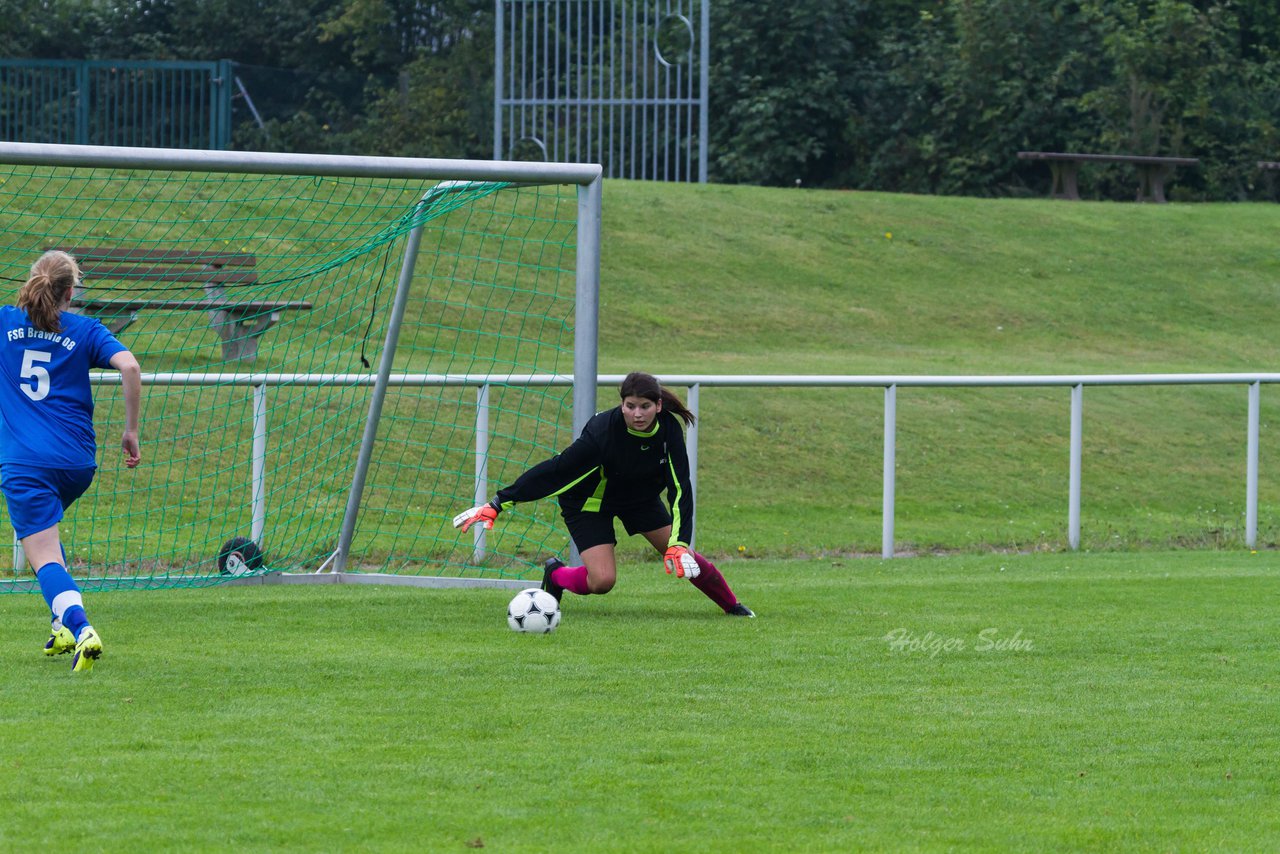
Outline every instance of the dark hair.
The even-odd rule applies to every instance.
[[[59,250],[50,250],[41,255],[32,265],[29,278],[20,288],[17,297],[17,304],[27,315],[33,326],[44,332],[61,332],[60,314],[70,298],[71,293],[81,274],[75,259],[67,253]]]
[[[681,418],[686,425],[693,425],[697,419],[677,395],[662,386],[654,376],[641,372],[632,372],[625,377],[620,387],[620,398],[633,397],[640,397],[655,402],[661,401],[663,409]]]

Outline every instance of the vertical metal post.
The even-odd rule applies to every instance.
[[[493,160],[503,160],[502,151],[503,125],[504,70],[503,66],[505,47],[505,13],[504,4],[507,0],[495,0],[495,41],[494,64],[494,120],[493,143]]]
[[[598,177],[590,183],[578,186],[578,228],[576,252],[576,296],[573,407],[573,437],[577,436],[595,412],[598,389],[598,352],[600,237],[602,197],[602,177]],[[570,561],[575,564],[579,556],[576,547],[571,546]]]
[[[254,384],[252,391],[253,426],[251,470],[252,487],[251,492],[252,519],[251,526],[251,539],[261,547],[265,526],[265,464],[267,437],[266,410],[266,392],[265,383]]]
[[[1245,534],[1246,544],[1250,549],[1256,548],[1257,534],[1258,499],[1258,468],[1260,425],[1260,383],[1256,381],[1249,385],[1248,394],[1247,459],[1246,498],[1246,530]]]
[[[423,229],[420,223],[409,234],[387,331],[355,471],[340,534],[339,544],[334,556],[334,573],[344,572],[351,545],[386,392],[410,289]],[[438,190],[434,187],[423,200],[428,199]]]
[[[689,387],[687,406],[693,414],[695,419],[693,425],[689,427],[686,440],[686,444],[690,474],[690,483],[694,499],[693,540],[697,538],[697,499],[698,495],[697,484],[698,458],[698,425],[700,406],[700,384],[696,383]],[[694,542],[689,542],[689,548],[694,548]]]
[[[885,387],[884,408],[883,494],[882,503],[882,557],[887,559],[894,556],[895,493],[896,487],[896,384]]]
[[[1080,530],[1082,455],[1082,428],[1083,384],[1072,385],[1070,418],[1069,501],[1068,539],[1069,547],[1073,550],[1078,550],[1080,543]]]
[[[216,68],[215,86],[210,95],[214,100],[211,106],[211,127],[212,149],[224,150],[230,147],[232,82],[234,74],[233,63],[229,58],[217,61]]]
[[[708,179],[708,165],[709,107],[710,25],[709,0],[702,0],[700,22],[700,58],[699,153],[698,182],[705,184]]]
[[[598,335],[599,313],[600,234],[602,191],[602,178],[597,178],[588,185],[578,187],[578,229],[576,253],[576,292],[573,412],[573,428],[575,437],[595,412],[597,397]]]
[[[75,73],[77,90],[74,132],[74,140],[76,144],[89,144],[90,111],[92,98],[90,70],[88,64],[82,63],[76,67]]]
[[[605,148],[609,153],[608,162],[602,164],[608,177],[615,177],[620,155],[615,133],[617,122],[616,114],[617,96],[618,38],[616,28],[619,22],[615,3],[610,0],[607,17],[608,27],[607,42],[608,46],[607,83],[607,118],[605,122],[608,138]],[[606,28],[602,24],[602,32]]]
[[[20,578],[26,567],[25,552],[15,530],[13,534],[13,563],[15,578]]]
[[[475,472],[474,499],[475,507],[489,501],[487,466],[489,451],[489,407],[490,385],[484,384],[477,390],[477,404],[475,434]],[[473,525],[473,564],[480,564],[486,556],[486,528],[482,525]]]

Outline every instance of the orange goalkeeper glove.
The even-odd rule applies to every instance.
[[[687,547],[679,545],[669,546],[664,555],[664,563],[667,574],[675,573],[677,577],[693,579],[699,575],[701,570],[697,563],[693,554]]]
[[[492,529],[500,510],[490,503],[472,508],[454,517],[452,523],[455,528],[461,528],[464,533],[474,524],[480,523],[486,529]]]

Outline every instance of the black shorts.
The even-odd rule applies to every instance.
[[[673,523],[672,514],[659,498],[655,497],[651,502],[619,508],[607,506],[596,512],[585,512],[562,507],[562,515],[571,537],[579,553],[594,546],[605,544],[616,545],[617,541],[613,522],[615,518],[622,522],[628,535],[634,535],[660,529]]]

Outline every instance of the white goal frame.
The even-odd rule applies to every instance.
[[[435,180],[445,182],[429,190],[426,196],[471,184],[500,182],[518,185],[571,185],[577,188],[573,381],[573,431],[575,436],[595,412],[598,357],[600,238],[603,170],[599,164],[518,162],[228,151],[212,151],[0,142],[0,164],[165,171]],[[527,582],[494,579],[413,577],[345,572],[392,368],[423,229],[421,224],[408,233],[382,353],[375,375],[361,377],[358,384],[373,383],[368,414],[341,528],[338,547],[318,573],[291,575],[290,579],[304,581],[366,581],[427,586],[527,586]],[[236,580],[240,582],[283,578],[273,575]],[[15,566],[22,562],[20,547],[15,545]],[[259,444],[255,425],[255,456]]]

